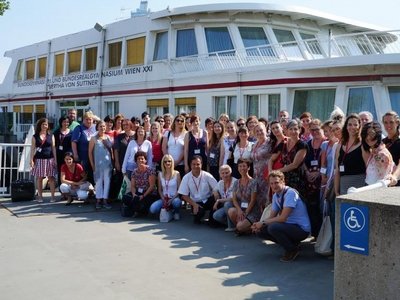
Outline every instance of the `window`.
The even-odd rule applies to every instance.
[[[168,32],[159,32],[161,33],[157,33],[153,59],[154,61],[166,59],[168,58]]]
[[[185,98],[175,98],[175,115],[177,115],[184,112],[187,113],[195,113],[196,111],[196,98],[194,97],[189,97]]]
[[[85,59],[86,63],[85,70],[88,71],[92,71],[96,70],[97,64],[97,47],[91,47],[93,48],[89,48],[85,49]]]
[[[236,120],[237,116],[237,112],[236,114],[237,108],[237,97],[235,96],[224,96],[220,97],[214,97],[214,116],[217,120],[222,113],[224,113],[228,114],[230,119],[235,120]]]
[[[55,76],[61,76],[63,75],[64,65],[64,53],[60,53],[55,55]]]
[[[45,113],[45,105],[43,104],[38,104],[36,105],[35,106],[35,112],[38,113]]]
[[[233,47],[233,46],[228,30],[226,27],[215,27],[213,28],[206,28],[205,30],[206,40],[209,54],[210,53],[229,50],[235,49]]]
[[[147,110],[152,118],[156,117],[157,116],[166,114],[169,111],[168,106],[168,99],[151,99],[147,100]]]
[[[184,30],[178,30],[177,33],[176,53],[176,57],[181,57],[186,56],[197,55],[198,53],[196,39],[194,29],[186,29]]]
[[[119,113],[119,101],[108,101],[110,102],[105,102],[105,111],[106,115],[110,115],[112,117]]]
[[[302,113],[307,111],[311,113],[314,118],[318,118],[321,120],[326,120],[329,118],[330,114],[334,107],[335,95],[336,89],[317,89],[315,90],[297,90],[295,91],[293,111],[293,117],[299,117]]]
[[[27,80],[34,79],[35,73],[35,59],[30,59],[32,60],[27,60],[25,63],[26,74],[26,78]]]
[[[250,116],[252,115],[259,116],[259,95],[247,95],[246,98],[246,107],[247,115]]]
[[[23,68],[24,65],[23,60],[19,60],[17,65],[16,72],[16,80],[19,81],[23,80],[24,77],[23,76],[24,69]]]
[[[109,68],[118,67],[121,65],[122,41],[118,41],[120,42],[110,43],[108,46],[109,54],[108,52],[108,57],[109,65],[108,63]]]
[[[261,56],[259,55],[268,56],[274,56],[274,52],[271,46],[265,47],[256,47],[261,46],[269,45],[270,43],[265,34],[263,28],[259,27],[239,27],[239,31],[245,48],[254,47],[251,49],[247,49],[246,51],[249,56]]]
[[[374,102],[372,87],[358,87],[356,88],[349,88],[348,104],[347,111],[347,115],[353,113],[358,113],[361,111],[367,111],[371,112],[375,120],[377,117]]]
[[[38,59],[39,69],[39,78],[43,78],[46,77],[47,63],[47,57],[42,57]]]
[[[389,92],[389,96],[391,104],[392,110],[396,111],[398,115],[399,114],[400,116],[400,87],[390,87],[388,88]]]
[[[271,94],[269,95],[268,96],[268,120],[277,120],[279,115],[280,107],[280,94]]]
[[[81,66],[82,50],[78,50],[74,51],[68,52],[68,73],[80,72],[81,70]]]
[[[294,36],[292,32],[288,30],[278,29],[273,29],[273,31],[278,42],[282,44],[281,47],[283,54],[286,58],[296,59],[298,60],[303,58],[297,43]]]
[[[309,53],[316,55],[323,55],[322,50],[318,41],[315,36],[316,35],[305,33],[300,32],[300,35],[304,42],[307,49]]]
[[[135,65],[144,64],[145,43],[145,37],[142,37],[138,38],[127,40],[127,65]]]

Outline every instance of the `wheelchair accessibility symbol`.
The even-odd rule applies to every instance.
[[[366,222],[366,218],[361,210],[355,207],[350,207],[345,211],[343,221],[348,230],[352,231],[353,232],[360,232],[364,227]]]

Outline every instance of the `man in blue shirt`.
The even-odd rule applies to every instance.
[[[310,223],[306,207],[296,190],[285,185],[285,181],[284,174],[279,171],[272,171],[269,175],[269,183],[273,193],[272,206],[270,216],[265,220],[252,224],[253,231],[257,233],[259,237],[270,240],[282,246],[285,250],[285,254],[280,260],[283,262],[289,262],[295,260],[299,253],[299,247],[300,242],[308,237],[311,229]]]

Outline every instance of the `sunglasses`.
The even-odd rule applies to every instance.
[[[245,123],[238,123],[237,126],[245,126]]]
[[[183,123],[184,121],[185,120],[177,119],[178,120],[174,120],[179,123]]]

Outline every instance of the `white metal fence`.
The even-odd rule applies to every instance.
[[[0,143],[0,197],[11,197],[11,183],[18,179],[32,179],[30,175],[30,154],[31,144],[5,144]]]
[[[384,32],[377,31],[333,36],[326,39],[308,39],[275,44],[264,45],[242,49],[236,49],[199,55],[176,58],[169,61],[170,66],[173,73],[179,73],[203,71],[212,71],[230,69],[239,69],[244,67],[282,63],[293,61],[311,60],[335,57],[342,57],[367,55],[400,54],[400,30]]]

